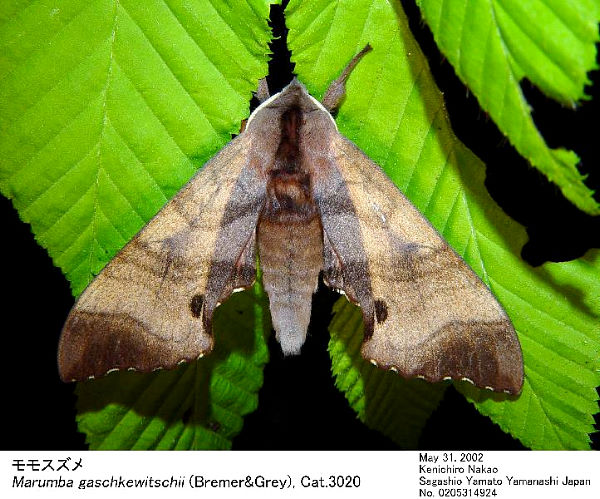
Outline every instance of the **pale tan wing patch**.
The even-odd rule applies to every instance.
[[[172,367],[181,361],[195,359],[212,348],[210,320],[218,301],[230,293],[234,286],[250,285],[254,279],[254,267],[248,268],[247,261],[254,262],[246,253],[254,251],[254,233],[257,219],[264,197],[264,185],[256,181],[251,163],[257,159],[248,153],[251,136],[240,135],[211,160],[190,181],[111,261],[81,295],[68,317],[61,336],[58,358],[61,377],[66,380],[79,380],[104,374],[109,370],[131,368],[142,371]],[[225,240],[227,248],[219,250]]]
[[[452,250],[441,236],[388,178],[382,170],[349,141],[339,135],[333,141],[331,153],[344,181],[338,187],[338,197],[348,196],[352,206],[336,213],[331,210],[323,219],[324,234],[339,255],[341,268],[345,265],[343,248],[355,243],[358,248],[351,260],[352,266],[360,268],[360,252],[364,255],[363,271],[354,271],[370,288],[370,296],[356,299],[363,309],[366,335],[362,350],[363,356],[383,368],[396,370],[404,376],[419,376],[433,382],[448,378],[469,380],[478,386],[517,394],[522,386],[523,370],[520,346],[514,329],[505,312],[490,291],[462,259]],[[344,236],[339,227],[347,226],[354,217],[360,229],[352,236]],[[346,276],[344,286],[356,295],[354,279]],[[343,240],[349,237],[357,238],[353,243]]]

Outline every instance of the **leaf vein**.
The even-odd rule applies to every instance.
[[[411,182],[413,181],[415,173],[418,169],[419,163],[422,157],[423,151],[427,142],[427,139],[430,135],[433,129],[433,125],[441,108],[441,104],[432,117],[428,124],[427,132],[422,140],[417,154],[414,160],[413,165],[406,183],[406,191],[410,191]],[[416,76],[415,80],[419,78]]]
[[[551,315],[540,307],[537,307],[531,303],[528,299],[524,298],[514,291],[508,288],[501,283],[497,280],[493,278],[494,286],[497,286],[509,294],[534,308],[535,310],[550,320],[555,322],[571,330],[571,331],[579,334],[583,332],[579,330],[579,329],[556,317]],[[583,333],[587,337],[595,343],[595,338]],[[531,339],[537,343],[538,343],[534,338],[524,332],[522,333],[525,334]]]
[[[173,11],[167,0],[161,0],[187,36],[205,56],[206,60],[221,76],[222,82],[228,87],[235,92],[235,91],[228,79],[217,65],[208,57],[200,44],[196,40],[179,18]],[[230,61],[234,64],[244,73],[244,69],[239,62],[239,58],[231,56]],[[209,0],[209,4],[221,19],[226,26],[230,25],[225,21],[220,13],[213,4],[211,0]],[[226,53],[226,49],[220,44],[218,39],[214,37],[213,41],[218,44],[221,49]],[[181,83],[181,84],[183,88],[183,83]]]
[[[134,23],[144,37],[152,51],[160,58],[166,68],[181,88],[190,98],[199,112],[203,115],[211,128],[215,136],[219,135],[213,124],[205,112],[191,96],[190,91],[185,86],[183,82],[178,75],[174,72],[169,63],[168,59],[165,59],[152,42],[149,36],[139,23],[130,15],[124,7],[122,7],[124,11],[132,22]],[[139,95],[143,97],[146,103],[156,117],[167,131],[168,131],[166,127],[155,111],[153,110],[141,91],[137,87],[131,78],[127,77],[136,89]],[[221,74],[223,81],[227,80],[217,67],[216,69]],[[173,136],[168,132],[171,137],[176,142]],[[123,67],[121,69],[125,75],[125,72]]]
[[[95,151],[96,143],[93,147],[88,150],[84,152],[80,159],[68,166],[68,168],[56,179],[49,184],[47,188],[41,191],[35,196],[31,199],[27,201],[23,200],[22,210],[24,214],[25,213],[30,210],[33,206],[44,198],[44,196],[48,195],[54,187],[58,185],[69,173],[75,169]]]
[[[110,127],[114,130],[118,138],[123,145],[134,157],[141,168],[145,171],[152,182],[161,193],[163,197],[165,202],[168,200],[166,194],[153,175],[150,169],[146,168],[145,164],[141,161],[137,153],[129,144],[125,138],[121,133],[116,126]]]
[[[61,26],[59,30],[55,32],[45,45],[40,47],[33,51],[24,59],[10,71],[8,71],[3,75],[0,76],[0,83],[19,68],[26,67],[36,55],[45,50],[48,46],[52,46],[53,42],[61,33],[81,16],[85,12],[95,5],[100,0],[96,0],[89,3],[81,2],[84,7],[65,24]],[[29,4],[26,8],[32,7]]]
[[[531,36],[523,27],[524,17],[519,16],[515,17],[512,13],[512,9],[506,9],[502,4],[501,0],[491,0],[499,5],[503,12],[513,21],[516,28],[539,49],[541,54],[569,80],[575,84],[579,83],[571,77],[567,70],[562,67],[560,63],[555,57],[554,51],[548,50],[541,44],[539,40]],[[498,23],[498,32],[503,39],[507,39],[502,33],[502,28]]]

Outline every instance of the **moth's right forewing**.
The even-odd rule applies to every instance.
[[[192,360],[211,350],[213,343],[210,328],[210,321],[215,307],[236,287],[251,285],[255,278],[254,257],[254,237],[257,220],[264,201],[265,183],[260,172],[260,160],[253,146],[253,134],[245,133],[235,139],[205,165],[175,197],[116,255],[82,294],[69,314],[60,339],[58,361],[61,378],[68,381],[100,376],[113,369],[133,369],[146,372],[159,368],[170,368],[182,361]]]

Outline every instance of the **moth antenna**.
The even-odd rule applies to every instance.
[[[261,104],[262,103],[267,100],[270,96],[268,85],[266,78],[266,77],[263,78],[259,80],[259,81],[257,90],[255,95]]]
[[[322,102],[323,106],[331,113],[334,113],[338,108],[345,96],[345,86],[347,79],[362,57],[372,50],[372,48],[368,43],[360,52],[355,55],[345,68],[339,77],[331,83],[324,95]]]

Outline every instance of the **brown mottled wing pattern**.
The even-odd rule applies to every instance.
[[[321,211],[325,242],[325,278],[332,286],[341,288],[364,310],[365,340],[362,347],[363,356],[383,368],[397,370],[403,377],[420,376],[430,381],[438,381],[446,378],[471,380],[477,386],[518,394],[522,385],[523,372],[520,346],[514,329],[505,312],[486,286],[379,168],[355,146],[339,134],[332,139],[328,175],[319,180],[328,184],[316,186],[316,195]]]
[[[65,380],[78,380],[101,375],[111,370],[130,368],[142,371],[172,367],[181,361],[195,359],[212,348],[211,319],[215,307],[237,287],[251,285],[255,278],[254,255],[256,223],[264,202],[265,181],[260,179],[257,164],[259,159],[252,151],[252,135],[242,134],[220,152],[125,246],[84,291],[70,313],[61,336],[58,356],[60,375]]]

